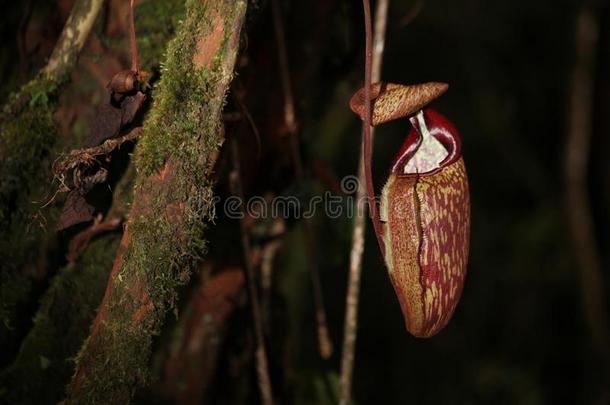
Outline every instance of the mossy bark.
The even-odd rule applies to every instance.
[[[22,344],[14,362],[0,377],[0,402],[7,400],[14,403],[55,403],[63,397],[66,385],[74,370],[74,361],[68,360],[75,357],[88,333],[91,322],[100,303],[112,265],[120,235],[111,234],[94,241],[78,262],[70,265],[56,276],[42,299],[32,327]],[[21,95],[13,96],[13,100],[25,99],[29,100],[15,117],[6,115],[7,121],[3,122],[2,153],[8,153],[3,165],[12,169],[1,172],[29,174],[19,178],[1,177],[2,186],[13,180],[12,188],[34,185],[37,190],[49,186],[51,173],[49,159],[48,170],[39,162],[37,167],[32,167],[35,161],[41,161],[51,154],[56,135],[55,124],[52,117],[56,104],[56,97],[63,84],[63,79],[56,81],[49,79],[48,72],[44,84],[38,78],[23,88]],[[25,314],[19,309],[33,299],[31,274],[22,267],[29,257],[34,256],[27,250],[36,248],[45,237],[52,237],[53,233],[34,228],[29,232],[24,232],[33,207],[27,196],[33,194],[20,191],[23,206],[16,207],[21,212],[7,211],[12,216],[10,225],[0,242],[2,262],[1,306],[6,323],[2,342],[12,337],[10,344],[3,344],[3,349],[18,344],[18,337],[10,327],[17,317]],[[138,25],[138,40],[143,68],[151,69],[160,62],[167,44],[184,12],[184,0],[156,0],[146,2],[136,10]],[[128,211],[135,172],[130,170],[115,188],[113,206],[107,217],[125,216]],[[55,213],[46,211],[49,218],[48,228],[53,226]],[[53,75],[58,78],[66,76],[69,72],[63,64],[63,73]],[[72,64],[76,57],[63,54]],[[25,121],[37,127],[22,127]],[[12,112],[11,108],[5,107],[5,114]],[[23,242],[16,238],[27,238]]]
[[[56,404],[65,394],[65,387],[74,371],[74,358],[88,334],[89,328],[103,296],[108,277],[120,239],[120,232],[111,232],[94,238],[78,261],[74,263],[70,263],[55,276],[41,301],[40,307],[34,319],[34,325],[24,340],[14,363],[0,375],[0,402],[7,403]],[[115,188],[112,205],[107,218],[123,218],[128,213],[135,172],[132,164]]]
[[[73,362],[69,360],[76,355],[83,341],[87,336],[88,328],[95,315],[95,311],[103,296],[109,270],[112,265],[112,253],[116,251],[120,237],[117,233],[103,236],[93,242],[78,262],[70,265],[62,270],[53,280],[42,301],[34,321],[34,326],[24,341],[15,362],[0,377],[0,402],[7,403],[54,404],[61,400],[65,392],[65,387],[73,371]]]
[[[43,186],[43,179],[50,180],[50,170],[45,170],[46,159],[57,139],[57,131],[53,116],[57,104],[59,91],[66,82],[102,5],[103,0],[81,0],[76,2],[48,64],[37,77],[22,87],[18,93],[12,95],[0,113],[0,225],[2,229],[0,251],[3,255],[15,249],[4,249],[15,246],[16,239],[28,237],[20,230],[31,214],[31,196]],[[19,250],[18,254],[28,254]]]
[[[232,78],[246,6],[246,1],[224,0],[187,0],[186,17],[169,47],[151,112],[144,125],[143,135],[136,152],[136,165],[138,172],[130,218],[120,245],[103,301],[93,325],[92,333],[84,345],[77,360],[77,369],[69,388],[67,403],[128,403],[136,389],[148,383],[151,377],[149,366],[153,336],[159,333],[167,311],[174,306],[177,287],[187,281],[198,260],[204,252],[205,242],[202,236],[206,221],[212,216],[212,193],[210,173],[223,138],[221,114],[226,92]]]
[[[31,202],[41,199],[51,187],[52,174],[51,165],[54,153],[66,145],[57,145],[58,135],[54,114],[58,104],[58,97],[68,80],[69,75],[102,4],[103,0],[79,0],[75,4],[64,31],[48,64],[39,75],[10,98],[0,112],[0,345],[11,353],[19,342],[20,337],[19,316],[29,319],[30,315],[24,308],[35,307],[31,301],[37,301],[35,268],[38,252],[44,254],[45,240],[54,238],[53,228],[58,215],[57,208],[53,207],[38,213],[39,220],[33,219],[42,205]],[[152,0],[144,3],[136,9],[137,33],[142,67],[149,71],[159,64],[167,44],[184,13],[184,0]],[[10,357],[0,355],[0,364]]]
[[[48,64],[39,75],[11,96],[0,112],[0,345],[9,352],[13,350],[19,335],[16,331],[17,317],[29,303],[32,295],[35,271],[31,269],[40,247],[48,235],[38,226],[44,222],[34,220],[37,208],[31,201],[44,195],[44,190],[51,184],[52,174],[46,168],[50,163],[49,156],[56,142],[57,130],[53,115],[57,106],[59,91],[66,82],[69,74],[100,10],[103,0],[79,0],[75,4],[58,43]],[[0,362],[6,361],[8,356],[0,356]],[[47,218],[52,223],[55,215],[51,214]]]

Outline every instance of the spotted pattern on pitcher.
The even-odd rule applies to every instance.
[[[444,161],[439,169],[428,173],[402,175],[400,165],[395,165],[396,171],[392,173],[382,193],[381,218],[383,222],[384,239],[386,247],[386,262],[391,280],[397,294],[405,319],[407,329],[415,336],[428,337],[438,333],[451,319],[461,295],[465,276],[469,249],[470,207],[468,181],[465,166],[462,158],[457,131],[451,126],[448,130],[458,141],[458,156],[448,163]],[[426,112],[426,124],[431,133],[435,133],[435,125],[450,125],[439,118],[441,114]]]
[[[421,271],[421,281],[424,291],[424,317],[426,321],[423,334],[432,334],[447,324],[453,313],[461,295],[469,249],[469,226],[470,208],[467,178],[463,159],[460,160],[430,178],[423,177],[416,186],[417,193],[421,201],[426,201],[420,205],[420,219],[423,236],[421,243],[419,259]]]

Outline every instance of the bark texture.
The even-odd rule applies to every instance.
[[[209,176],[223,138],[221,115],[227,89],[231,81],[246,9],[246,1],[202,1],[188,0],[186,6],[186,18],[168,48],[160,83],[155,93],[153,107],[144,125],[142,137],[135,156],[138,173],[134,193],[132,210],[113,267],[103,301],[94,322],[91,334],[85,343],[77,360],[77,369],[69,388],[67,403],[127,403],[136,389],[148,383],[151,377],[149,365],[153,337],[160,332],[167,311],[174,306],[177,287],[186,282],[205,248],[205,241],[202,236],[206,221],[212,217],[212,186]]]
[[[115,249],[104,249],[98,252],[93,259],[82,258],[76,267],[79,273],[63,272],[52,283],[35,316],[38,299],[46,287],[40,269],[44,269],[46,246],[55,240],[54,225],[58,217],[60,204],[40,209],[52,188],[52,164],[58,152],[74,144],[74,140],[60,140],[58,134],[58,97],[67,84],[71,72],[102,5],[102,0],[78,0],[74,5],[49,62],[37,77],[12,96],[0,113],[0,344],[5,350],[0,357],[0,363],[14,362],[4,374],[3,381],[11,381],[16,374],[33,377],[30,359],[48,357],[47,346],[67,333],[67,328],[81,328],[81,333],[70,337],[70,343],[58,346],[51,357],[73,358],[85,337],[95,310],[99,306],[111,265],[103,265],[108,261],[112,263]],[[179,19],[184,16],[184,0],[152,0],[144,3],[136,9],[138,40],[143,68],[151,72],[160,62],[168,42],[172,38]],[[95,291],[101,289],[100,296],[82,304],[80,311],[89,315],[77,317],[71,325],[54,307],[62,305],[85,291]],[[51,371],[57,364],[35,370],[44,375],[44,386],[51,386],[52,380],[49,375],[62,379],[58,389],[63,392],[66,381],[73,371],[73,362],[66,363],[62,358],[61,373]],[[19,384],[24,395],[32,395],[36,390],[28,389],[29,384]],[[54,328],[45,332],[46,317]],[[78,300],[65,305],[79,306]],[[68,282],[72,287],[66,289],[61,286]],[[21,343],[17,358],[12,358]],[[122,199],[126,193],[115,191]],[[34,317],[34,324],[30,324],[30,317]],[[40,204],[32,203],[37,200],[43,200]],[[22,343],[25,333],[30,333]]]
[[[74,371],[74,358],[88,334],[89,326],[102,299],[112,264],[120,239],[120,223],[113,231],[103,233],[87,243],[84,252],[78,260],[65,266],[53,279],[50,286],[41,300],[41,304],[34,318],[34,325],[22,343],[18,354],[12,365],[0,374],[0,402],[17,403],[55,404],[65,396],[65,387]],[[114,200],[108,216],[110,222],[127,214],[135,172],[132,167],[115,187]]]
[[[23,321],[16,318],[32,298],[36,276],[35,261],[47,236],[40,228],[45,222],[36,210],[40,208],[31,202],[42,198],[52,179],[51,170],[45,170],[45,165],[50,165],[49,157],[57,142],[57,126],[53,116],[57,106],[59,92],[63,88],[101,8],[103,0],[77,0],[74,5],[48,65],[32,80],[11,96],[0,112],[0,345],[6,349],[6,353],[12,352],[19,340],[19,330],[23,328]],[[47,219],[52,222],[55,216],[50,212]],[[1,355],[0,364],[7,360],[6,355]]]
[[[164,373],[163,396],[166,401],[175,403],[199,405],[205,402],[206,395],[209,389],[214,383],[217,363],[228,327],[228,322],[240,303],[244,303],[245,282],[244,271],[239,268],[229,268],[213,276],[200,277],[197,288],[194,292],[186,311],[182,316],[175,334],[176,338],[164,367]]]

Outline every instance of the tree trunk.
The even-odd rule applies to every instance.
[[[136,389],[150,381],[149,363],[153,336],[159,333],[168,310],[174,307],[177,287],[186,282],[205,248],[205,241],[202,236],[206,220],[211,218],[213,206],[210,173],[223,138],[221,114],[227,89],[231,81],[246,9],[246,1],[188,0],[184,21],[168,49],[161,80],[154,97],[154,105],[144,125],[143,134],[135,155],[138,174],[134,191],[132,210],[114,264],[103,301],[93,325],[92,331],[77,360],[77,369],[69,388],[67,403],[127,403]]]
[[[74,371],[73,359],[82,345],[103,295],[107,280],[120,239],[120,221],[114,227],[114,232],[102,234],[93,240],[78,260],[65,266],[53,279],[50,286],[43,297],[32,328],[22,343],[17,357],[12,365],[0,375],[0,389],[5,391],[3,400],[12,403],[56,404],[65,394],[65,387]],[[114,203],[107,217],[111,221],[125,216],[128,210],[130,193],[135,175],[135,171],[130,169],[115,189]]]
[[[14,351],[19,340],[19,332],[23,323],[16,314],[29,313],[26,309],[33,298],[33,289],[37,274],[34,268],[38,252],[45,249],[46,234],[39,229],[44,220],[35,220],[37,207],[31,202],[44,195],[51,186],[52,177],[50,169],[46,169],[51,163],[49,156],[57,141],[57,128],[53,116],[57,107],[59,91],[63,88],[101,8],[103,0],[77,0],[74,5],[48,65],[32,80],[11,96],[0,112],[0,333],[0,344],[7,354]],[[0,357],[0,365],[9,359],[6,354]],[[53,223],[54,212],[47,215]]]

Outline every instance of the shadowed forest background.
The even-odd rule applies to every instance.
[[[75,0],[1,2],[0,97],[4,106],[0,120],[0,403],[25,404],[66,402],[259,404],[252,327],[244,277],[243,235],[249,237],[249,257],[256,272],[274,399],[281,404],[338,404],[341,349],[352,230],[350,217],[329,218],[321,211],[306,223],[295,214],[282,220],[248,217],[242,222],[226,217],[220,207],[235,191],[236,172],[245,197],[297,196],[303,201],[327,191],[344,198],[340,180],[357,173],[362,123],[348,108],[350,96],[363,85],[364,31],[361,2],[342,0],[280,1],[296,124],[291,130],[284,123],[285,103],[271,1],[249,1],[239,36],[222,44],[235,53],[234,77],[210,105],[223,106],[224,144],[221,135],[200,147],[211,159],[198,171],[198,149],[182,161],[184,142],[162,143],[168,132],[200,127],[221,133],[205,106],[224,76],[196,75],[181,59],[180,28],[197,22],[195,0],[136,0],[135,21],[141,67],[148,75],[147,97],[134,120],[120,130],[122,135],[144,124],[144,140],[126,142],[109,154],[107,182],[94,188],[94,216],[83,222],[56,232],[66,198],[53,171],[54,163],[72,150],[86,147],[110,79],[129,65],[129,0],[104,1],[87,41],[66,80],[26,88],[29,97],[19,102],[24,86],[46,66]],[[462,298],[449,325],[434,338],[418,339],[409,335],[369,222],[363,260],[352,402],[359,404],[610,404],[610,335],[608,329],[610,245],[610,123],[610,5],[607,1],[390,0],[381,80],[407,84],[437,81],[450,83],[449,91],[432,105],[454,123],[462,138],[472,202],[470,256]],[[143,328],[123,329],[119,306],[110,308],[104,334],[85,343],[105,292],[125,222],[134,208],[145,218],[132,231],[156,235],[154,198],[133,206],[131,199],[158,186],[138,180],[144,173],[165,173],[155,156],[171,156],[181,169],[166,175],[187,191],[204,184],[194,205],[206,206],[213,195],[221,197],[214,214],[181,212],[182,206],[163,206],[167,218],[184,215],[174,239],[145,238],[143,251],[129,251],[126,262],[172,264],[172,272],[157,271],[144,282],[137,278],[128,292],[146,290]],[[404,119],[376,129],[373,169],[378,194],[409,127]],[[327,360],[320,356],[310,268],[317,267],[333,351]],[[297,136],[302,173],[292,160],[290,136]],[[182,237],[191,239],[189,253],[177,252]],[[214,56],[211,70],[232,59]],[[158,134],[147,128],[147,122],[160,123]],[[106,351],[112,356],[102,365],[98,354]],[[179,180],[190,169],[193,179]]]

